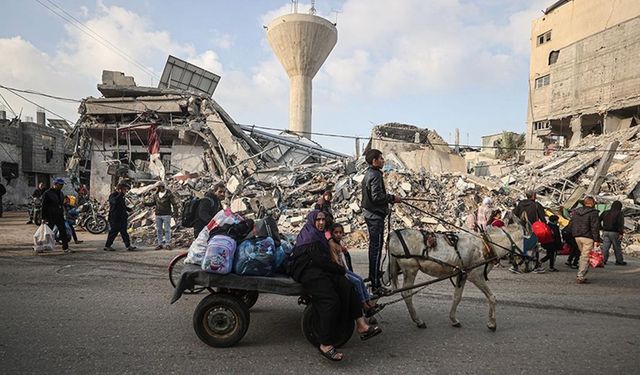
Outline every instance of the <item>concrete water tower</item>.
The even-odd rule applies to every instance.
[[[295,13],[284,15],[273,20],[267,27],[267,38],[274,52],[285,69],[290,81],[289,130],[307,138],[311,139],[312,99],[312,79],[324,62],[337,42],[337,30],[334,24],[327,20],[313,14],[316,10],[312,7],[311,14]]]

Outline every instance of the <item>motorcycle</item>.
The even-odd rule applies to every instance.
[[[86,202],[79,206],[78,210],[80,214],[77,221],[82,228],[93,234],[100,234],[105,232],[108,228],[108,223],[106,218],[100,211],[98,202],[94,200],[89,200]]]
[[[39,226],[42,222],[42,199],[40,198],[32,197],[31,200],[31,204],[29,210],[29,215],[30,221],[32,221],[35,225]]]

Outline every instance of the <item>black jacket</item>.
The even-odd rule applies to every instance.
[[[601,242],[600,235],[600,221],[598,211],[592,207],[581,207],[574,210],[571,220],[572,235],[576,238],[579,237],[584,237],[592,239],[597,242]]]
[[[546,249],[550,249],[553,250],[558,251],[561,249],[562,245],[562,238],[560,229],[558,225],[554,223],[550,222],[549,221],[548,225],[552,231],[553,235],[553,242],[549,244],[545,245],[541,245]]]
[[[220,201],[213,193],[207,192],[202,199],[198,203],[196,215],[193,226],[194,228],[194,235],[197,236],[201,231],[209,222],[222,207]]]
[[[546,219],[544,209],[540,203],[536,201],[530,199],[526,199],[519,202],[516,207],[513,211],[513,215],[521,219],[522,212],[526,213],[526,216],[530,223],[540,220],[546,223]]]
[[[608,210],[603,212],[600,216],[600,220],[602,225],[602,231],[616,232],[622,234],[624,233],[624,216],[621,211],[614,211]]]
[[[303,280],[311,280],[320,277],[325,273],[343,275],[346,273],[345,268],[332,261],[328,248],[324,248],[318,242],[301,246],[295,248],[291,256],[291,275],[293,279],[299,282],[303,282]]]
[[[64,195],[61,190],[57,190],[53,188],[49,188],[42,196],[42,217],[49,222],[54,223],[52,222],[64,221]]]
[[[41,189],[36,188],[38,189],[35,189],[33,193],[32,192],[32,197],[37,198],[41,198],[46,191],[47,190],[46,188],[41,190]]]
[[[389,204],[393,202],[395,198],[394,195],[387,194],[384,183],[382,172],[378,169],[374,168],[370,166],[368,169],[362,182],[362,200],[361,204],[363,209],[370,213],[383,218],[389,213]]]
[[[123,193],[116,191],[111,193],[108,199],[109,203],[109,213],[108,218],[109,222],[121,224],[126,223],[128,219],[128,213],[129,209],[127,208]]]
[[[160,197],[159,192],[154,193],[154,201],[156,208],[156,215],[172,215],[173,211],[172,210],[172,206],[175,211],[179,210],[178,209],[178,204],[175,197],[171,191],[167,189],[165,189],[166,194],[162,197]]]

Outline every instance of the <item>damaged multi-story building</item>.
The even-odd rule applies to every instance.
[[[274,134],[236,123],[212,97],[220,77],[170,55],[158,87],[142,87],[135,84],[135,79],[120,72],[103,71],[102,83],[97,87],[102,94],[101,98],[85,97],[79,108],[80,118],[73,132],[74,152],[67,169],[81,181],[88,182],[92,197],[104,200],[119,179],[126,178],[141,182],[158,180],[177,173],[214,176],[222,180],[236,179],[241,182],[244,177],[278,166],[289,166],[332,159],[343,159],[349,156],[325,149],[308,139],[302,139],[294,134]]]
[[[2,182],[8,191],[3,200],[8,205],[22,205],[28,203],[31,193],[40,182],[48,186],[52,178],[61,177],[65,170],[65,133],[61,128],[70,129],[66,121],[59,119],[50,119],[48,125],[45,113],[41,108],[36,113],[36,121],[27,116],[24,121],[17,117],[13,119],[7,119],[6,111],[0,109],[0,163]]]
[[[531,32],[531,56],[529,82],[529,97],[526,141],[530,156],[541,154],[546,147],[554,144],[561,147],[571,147],[576,145],[586,136],[592,134],[601,135],[640,124],[640,65],[637,60],[640,55],[640,0],[560,0],[549,6],[541,17],[533,21]]]

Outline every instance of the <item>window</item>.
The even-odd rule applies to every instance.
[[[551,125],[549,120],[544,120],[540,121],[537,121],[533,122],[533,130],[535,130],[535,131],[548,129],[552,126]]]
[[[547,75],[540,77],[535,80],[535,87],[536,89],[539,88],[546,86],[550,84],[550,75],[547,74]]]
[[[561,51],[551,51],[549,55],[548,64],[549,65],[555,64],[557,61],[559,56],[559,52]]]
[[[538,46],[548,42],[551,41],[551,30],[548,31],[542,34],[537,37],[537,44]]]

